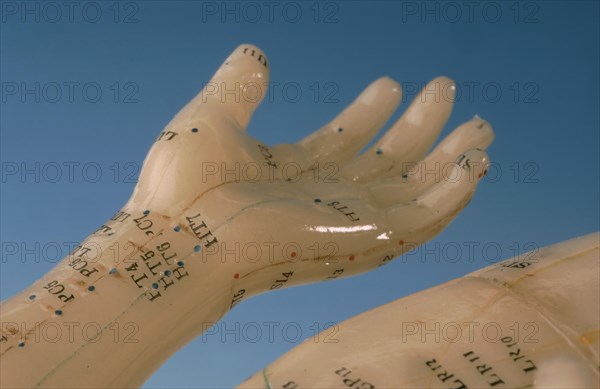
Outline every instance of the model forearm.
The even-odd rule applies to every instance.
[[[172,227],[167,220],[143,210],[118,213],[41,279],[25,290],[2,304],[2,347],[1,351],[2,387],[108,387],[139,386],[165,359],[207,327],[201,323],[216,322],[229,307],[230,292],[227,283],[220,283],[209,265],[205,262],[201,272],[199,266],[189,266],[189,262],[202,248],[202,244],[194,234],[187,233],[177,226]],[[188,294],[189,286],[180,286],[189,282],[201,283],[204,287]],[[15,374],[24,368],[27,374]]]

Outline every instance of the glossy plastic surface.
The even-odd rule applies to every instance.
[[[173,353],[236,305],[253,294],[288,286],[349,276],[375,268],[436,235],[466,206],[484,173],[489,160],[484,150],[494,138],[490,125],[477,117],[460,126],[427,155],[451,112],[454,84],[444,77],[432,81],[376,145],[361,155],[356,155],[389,119],[401,101],[400,85],[386,76],[375,81],[341,114],[299,143],[270,147],[250,137],[245,131],[252,114],[264,96],[269,76],[269,63],[258,47],[243,44],[232,53],[197,97],[184,107],[159,135],[147,157],[130,201],[49,273],[26,290],[1,304],[2,331],[0,384],[10,387],[137,387]],[[125,323],[137,324],[136,343],[115,342],[108,336],[71,339],[65,336],[54,342],[34,340],[44,328],[55,325],[63,327],[68,323],[91,324],[105,332]],[[421,174],[425,167],[439,174]]]

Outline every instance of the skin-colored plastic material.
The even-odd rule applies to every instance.
[[[320,334],[317,342],[311,337],[241,385],[239,389],[274,388],[348,388],[363,389],[386,388],[596,388],[600,387],[600,233],[594,233],[510,259],[439,286],[395,301],[350,319]]]
[[[490,124],[476,117],[459,127],[427,155],[451,112],[454,84],[442,77],[429,84],[372,150],[357,155],[393,114],[401,100],[401,86],[386,76],[373,82],[339,116],[299,143],[269,147],[245,133],[250,118],[267,91],[270,67],[266,57],[255,45],[241,45],[226,60],[207,86],[166,125],[148,154],[133,194],[126,204],[49,273],[21,293],[1,303],[0,384],[4,387],[138,387],[172,354],[241,301],[260,292],[358,274],[377,267],[437,235],[468,204],[489,162],[484,149],[494,140]],[[52,327],[63,329],[63,335],[51,342],[43,332]],[[135,342],[128,342],[125,335],[135,330]],[[422,169],[437,169],[439,174],[421,174]]]

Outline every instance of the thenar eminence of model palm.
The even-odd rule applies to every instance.
[[[109,387],[138,386],[175,351],[204,330],[242,300],[257,293],[303,283],[336,279],[373,269],[436,235],[467,205],[487,167],[489,159],[484,151],[494,139],[490,124],[476,117],[458,127],[430,151],[452,110],[455,87],[451,80],[441,77],[431,81],[413,101],[401,118],[367,151],[359,153],[389,119],[401,101],[401,86],[386,76],[373,82],[343,111],[329,123],[296,144],[283,144],[271,147],[247,135],[245,127],[268,89],[269,67],[265,54],[253,45],[241,45],[231,54],[204,89],[165,126],[149,153],[130,201],[49,273],[20,294],[2,303],[1,384],[13,387]],[[96,323],[103,329],[134,322],[137,342],[117,342],[105,336],[92,341],[64,339],[54,342],[35,342],[36,323],[63,325],[68,321]]]

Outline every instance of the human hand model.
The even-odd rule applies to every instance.
[[[265,55],[255,46],[241,45],[229,57],[198,96],[183,108],[158,136],[145,161],[136,188],[128,203],[52,270],[26,290],[1,304],[1,317],[0,382],[3,387],[137,387],[173,353],[196,336],[241,301],[257,293],[303,283],[323,281],[354,275],[380,266],[438,234],[467,205],[488,165],[485,149],[494,139],[490,125],[477,117],[460,126],[428,154],[452,111],[454,85],[447,78],[436,78],[417,96],[405,113],[372,148],[358,154],[395,111],[401,100],[401,86],[387,77],[376,80],[339,116],[300,142],[269,147],[247,135],[246,126],[268,88],[269,68]],[[115,343],[111,336],[98,336],[93,339],[62,337],[54,342],[34,341],[41,328],[54,323],[63,327],[67,323],[95,323],[105,333],[120,323],[137,323],[136,343]]]
[[[511,258],[444,284],[395,301],[359,315],[308,339],[242,384],[238,389],[279,388],[289,389],[310,388],[348,388],[363,389],[388,388],[448,388],[457,389],[480,388],[600,388],[600,283],[599,279],[600,233],[594,233]]]

